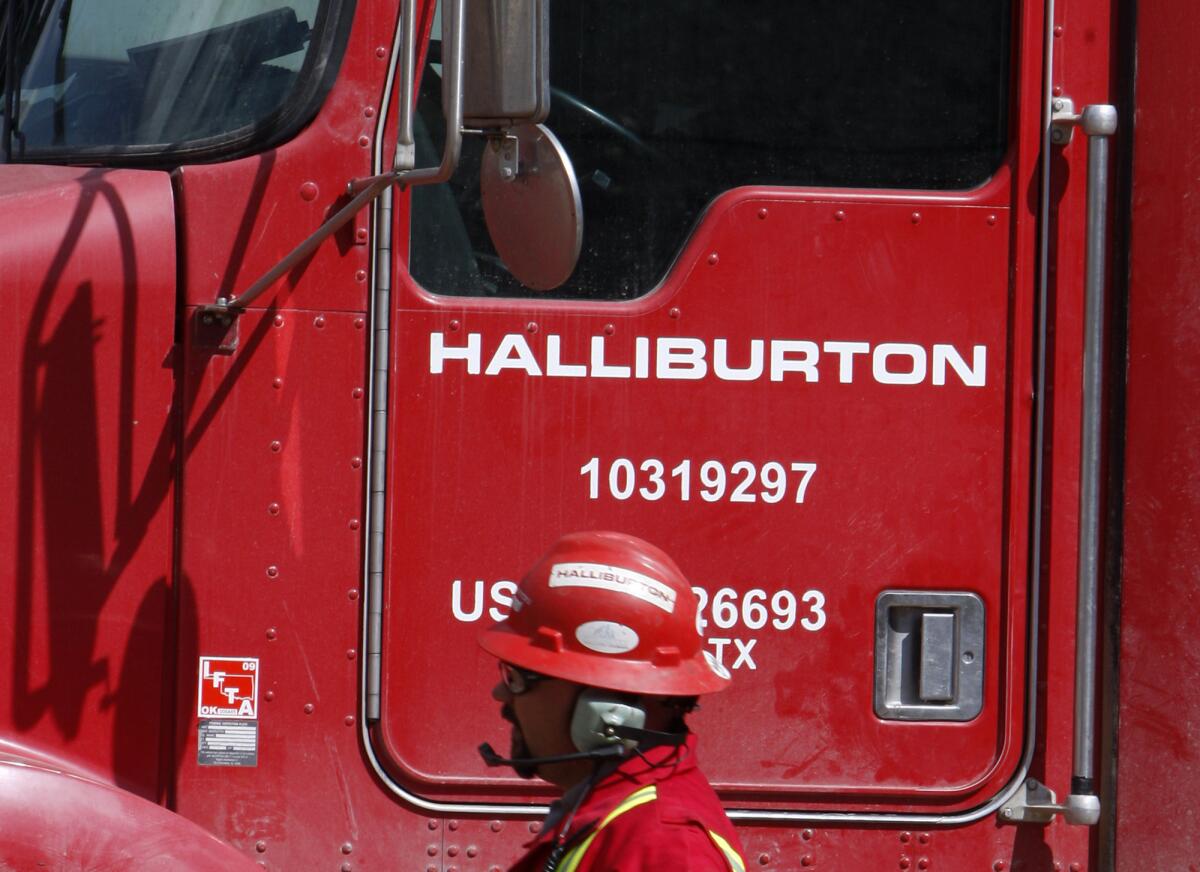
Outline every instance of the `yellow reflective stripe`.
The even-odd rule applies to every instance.
[[[594,831],[579,845],[572,849],[565,855],[561,865],[557,867],[558,872],[575,872],[579,865],[584,854],[595,836]]]
[[[733,872],[745,872],[745,865],[743,860],[731,844],[716,832],[708,830],[708,834],[710,838],[723,854],[730,867]]]
[[[574,847],[565,854],[558,868],[559,872],[576,872],[587,850],[600,831],[622,814],[637,806],[656,800],[657,796],[656,786],[651,784],[636,791],[615,807],[580,844]],[[712,830],[705,830],[712,842],[722,853],[732,872],[746,872],[745,862],[728,841]]]
[[[620,815],[639,805],[656,800],[657,792],[655,784],[650,784],[636,791],[624,800],[603,819],[597,828],[597,832],[605,827]]]
[[[657,797],[656,785],[651,784],[637,790],[616,806],[581,843],[567,852],[558,868],[560,872],[575,872],[590,845],[601,830],[622,814],[639,805],[654,801]]]

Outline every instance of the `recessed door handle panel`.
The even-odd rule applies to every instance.
[[[983,601],[975,594],[967,592],[885,591],[877,598],[875,614],[875,672],[874,709],[878,718],[894,720],[969,721],[982,710],[985,630]]]

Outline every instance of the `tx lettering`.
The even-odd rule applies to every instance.
[[[725,665],[724,658],[727,647],[731,642],[734,646],[736,655],[730,667],[733,671],[745,668],[751,670],[756,670],[756,662],[752,659],[751,652],[758,640],[754,639],[745,640],[738,638],[719,638],[711,637],[705,640],[713,649],[716,658],[719,664]]]

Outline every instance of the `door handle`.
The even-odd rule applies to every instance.
[[[982,711],[984,694],[985,610],[983,599],[975,593],[960,591],[910,591],[888,590],[877,596],[875,610],[875,664],[874,711],[881,720],[970,722]]]

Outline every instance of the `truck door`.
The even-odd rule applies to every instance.
[[[550,4],[551,111],[546,126],[573,164],[583,210],[581,256],[569,279],[549,292],[522,286],[488,239],[478,183],[483,140],[467,140],[459,170],[450,183],[400,195],[391,337],[381,698],[372,747],[393,790],[428,808],[468,809],[538,802],[537,787],[487,772],[473,749],[505,732],[488,695],[495,669],[473,640],[483,625],[503,618],[521,573],[562,532],[595,528],[628,531],[664,547],[690,576],[703,605],[700,628],[734,686],[695,717],[707,770],[727,802],[747,817],[832,812],[905,816],[975,814],[1011,780],[1023,755],[1030,540],[1038,152],[1041,140],[1042,10],[1036,3],[620,3]],[[417,163],[436,163],[439,57],[435,36],[418,100]]]

